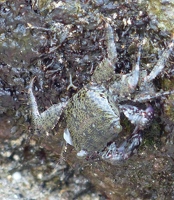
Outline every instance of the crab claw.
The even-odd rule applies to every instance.
[[[105,161],[109,162],[113,164],[116,164],[116,161],[124,160],[129,158],[140,145],[142,142],[142,130],[150,124],[152,120],[154,115],[154,111],[151,105],[149,103],[148,106],[145,110],[139,109],[137,107],[130,105],[119,105],[120,110],[123,112],[126,117],[130,120],[132,124],[136,125],[136,126],[131,136],[126,139],[118,148],[115,143],[116,142],[111,143],[107,148],[102,154],[102,159],[107,160]]]
[[[130,105],[120,105],[119,107],[124,114],[130,121],[131,123],[135,125],[140,129],[142,130],[143,129],[148,126],[151,122],[154,116],[154,111],[151,105],[149,104],[147,108],[145,110],[139,109],[137,107]]]
[[[117,147],[115,143],[116,142],[111,143],[107,148],[102,155],[102,159],[103,159],[108,162],[112,164],[116,164],[118,160],[119,161],[124,160],[129,158],[140,145],[142,142],[142,131],[135,128],[134,134],[132,134],[132,136],[123,142],[120,147]]]

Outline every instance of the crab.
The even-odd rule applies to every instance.
[[[36,100],[32,90],[34,79],[31,80],[29,87],[29,97],[31,106],[32,120],[36,132],[48,132],[55,127],[63,113],[66,124],[66,128],[63,134],[66,143],[72,145],[76,149],[78,157],[89,157],[95,153],[101,158],[106,161],[112,163],[129,158],[137,147],[142,143],[142,133],[145,128],[148,127],[153,119],[154,111],[150,103],[150,101],[161,96],[173,94],[174,91],[156,92],[154,86],[153,88],[152,80],[158,76],[165,66],[165,62],[169,57],[172,51],[174,45],[174,41],[171,42],[160,58],[157,63],[149,74],[144,70],[140,70],[140,59],[142,46],[141,42],[138,47],[138,54],[136,63],[131,72],[127,74],[115,74],[115,69],[114,65],[117,60],[117,53],[114,38],[113,30],[110,24],[106,22],[105,27],[105,35],[107,51],[107,57],[103,59],[101,63],[97,66],[91,78],[91,82],[86,85],[81,89],[71,98],[67,101],[58,103],[53,105],[41,114],[39,112]],[[120,113],[123,113],[131,122],[135,127],[133,133],[123,142],[121,146],[117,147],[115,138],[122,132],[122,127],[120,123]],[[146,109],[144,110],[130,104],[124,104],[124,102],[131,102],[146,103]],[[137,90],[137,85],[140,90]]]

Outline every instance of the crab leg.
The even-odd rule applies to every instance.
[[[114,69],[115,69],[114,65],[117,59],[117,53],[115,44],[114,39],[114,35],[112,27],[111,28],[110,24],[106,23],[105,28],[106,26],[106,36],[105,36],[107,44],[107,49],[108,55],[98,66],[94,72],[93,77],[92,75],[92,80],[98,83],[98,84],[103,83],[107,81],[113,77],[114,73]],[[116,83],[111,90],[118,90],[122,93],[127,93],[129,94],[134,92],[139,80],[140,62],[141,52],[142,48],[142,44],[140,44],[139,47],[136,65],[135,65],[130,74],[122,75],[120,82]],[[124,89],[128,88],[128,91],[125,91],[126,90]],[[120,85],[124,86],[125,87],[120,87]],[[124,91],[121,91],[119,90],[124,90]],[[103,75],[104,73],[104,77]]]
[[[159,92],[152,94],[146,94],[142,96],[138,96],[133,99],[132,101],[135,102],[143,103],[149,101],[151,101],[160,97],[168,96],[169,95],[174,94],[174,90],[171,91]]]
[[[119,76],[119,80],[115,79],[117,80],[109,87],[109,90],[112,94],[113,97],[116,93],[116,100],[119,93],[119,96],[126,97],[130,96],[131,93],[134,93],[136,88],[139,81],[140,69],[140,61],[142,46],[142,44],[139,44],[138,54],[137,59],[137,61],[131,72],[132,73],[130,73],[123,75],[117,75],[118,78]]]
[[[127,81],[128,85],[129,90],[130,88],[130,93],[134,92],[137,86],[139,80],[140,68],[140,61],[142,46],[142,44],[140,44],[139,47],[137,59],[136,65],[134,66],[131,73],[123,76],[126,76]]]
[[[165,62],[168,60],[174,46],[174,37],[172,41],[169,45],[168,47],[169,48],[165,50],[161,56],[157,63],[154,67],[149,75],[146,74],[148,73],[144,71],[144,76],[142,72],[143,77],[142,80],[143,80],[139,86],[139,91],[140,91],[138,95],[135,95],[134,99],[133,100],[134,102],[138,102],[142,103],[145,102],[150,101],[159,97],[174,94],[174,89],[173,91],[157,92],[156,93],[155,88],[152,83],[152,80],[155,79],[164,68],[165,66]]]
[[[161,56],[157,63],[154,67],[150,74],[144,78],[144,82],[149,82],[156,78],[161,72],[164,69],[166,61],[167,61],[173,49],[174,45],[174,35],[172,41],[168,46],[168,49],[165,50]]]
[[[107,46],[108,58],[111,62],[112,64],[116,64],[115,63],[117,59],[117,53],[115,44],[114,39],[114,35],[112,27],[111,28],[110,24],[106,23],[105,28],[106,26],[106,38]]]
[[[68,103],[62,103],[56,104],[52,106],[48,109],[42,113],[40,115],[38,108],[36,100],[32,90],[33,83],[35,78],[33,78],[30,83],[28,93],[29,93],[29,97],[32,114],[32,120],[35,130],[35,131],[40,133],[43,132],[47,132],[52,129],[54,128],[54,127],[57,123],[59,119],[63,109],[66,105]]]
[[[106,30],[105,36],[107,47],[108,56],[104,59],[103,60],[97,67],[94,72],[92,78],[91,76],[92,81],[97,83],[100,84],[105,82],[109,80],[113,77],[114,73],[114,69],[115,69],[114,65],[116,61],[117,57],[117,53],[115,44],[114,39],[113,29],[112,28],[108,22],[105,26]]]

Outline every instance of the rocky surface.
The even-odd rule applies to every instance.
[[[79,89],[89,82],[94,69],[107,53],[104,38],[104,18],[109,21],[114,30],[117,45],[118,59],[116,66],[116,73],[125,73],[130,70],[136,58],[134,40],[142,36],[147,40],[143,48],[141,66],[149,71],[171,39],[170,29],[160,29],[158,21],[148,15],[146,3],[140,4],[135,1],[129,3],[109,0],[79,1],[40,1],[40,4],[31,4],[35,1],[11,0],[9,1],[0,1],[0,62],[0,133],[1,153],[0,158],[1,162],[0,169],[1,175],[0,193],[4,199],[83,199],[174,199],[174,167],[174,151],[173,96],[152,103],[155,110],[155,118],[153,124],[144,132],[144,142],[138,152],[129,160],[121,162],[114,166],[100,160],[88,161],[77,159],[75,150],[69,146],[65,155],[65,162],[60,162],[60,158],[63,142],[61,133],[63,128],[58,126],[48,135],[42,136],[32,135],[32,130],[27,90],[31,77],[37,76],[34,89],[41,112],[54,103],[70,98],[77,91],[72,89],[66,91],[69,84],[69,74],[72,75],[74,85]],[[162,78],[155,80],[156,89],[173,90],[173,54],[166,64],[166,68]],[[124,130],[129,133],[133,127],[123,119]]]

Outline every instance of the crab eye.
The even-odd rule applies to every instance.
[[[154,108],[153,110],[152,106],[148,106],[145,111],[147,111],[145,112],[149,115],[153,115],[154,113]]]
[[[154,110],[151,105],[147,107],[145,111],[146,113],[146,117],[149,121],[153,119],[154,115]]]

